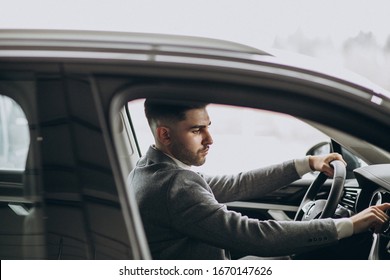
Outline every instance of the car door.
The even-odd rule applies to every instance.
[[[126,198],[118,194],[116,181],[109,157],[109,152],[99,117],[99,109],[89,80],[75,76],[71,78],[59,73],[55,63],[42,70],[41,65],[24,63],[16,65],[0,64],[0,221],[0,259],[121,259],[148,258],[146,249],[142,249],[134,231],[142,231],[128,226],[133,222]],[[9,70],[17,67],[18,71]],[[31,71],[25,72],[26,67]]]

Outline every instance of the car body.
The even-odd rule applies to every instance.
[[[340,204],[354,213],[374,204],[390,201],[390,143],[388,139],[390,128],[390,101],[388,92],[360,79],[308,65],[301,59],[293,64],[286,58],[235,43],[209,39],[150,34],[46,30],[0,30],[0,94],[13,100],[25,115],[25,121],[14,122],[26,125],[25,167],[11,168],[3,167],[0,171],[0,259],[151,259],[150,253],[135,199],[126,182],[126,178],[142,154],[138,141],[138,134],[128,102],[149,97],[191,102],[198,101],[271,111],[286,114],[303,121],[326,134],[334,150],[356,159],[364,160],[366,166],[352,164]],[[231,202],[228,207],[260,219],[293,217],[312,179],[301,179],[264,198],[251,201]],[[373,234],[368,259],[389,259],[390,234],[388,230],[382,234]],[[249,150],[237,144],[236,149],[250,157]],[[329,190],[325,188],[318,196],[325,197]],[[5,135],[1,143],[13,143]],[[331,179],[324,185],[330,187]]]

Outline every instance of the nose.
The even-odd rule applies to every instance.
[[[206,129],[204,134],[203,145],[209,145],[213,144],[213,139],[209,130],[207,129]]]

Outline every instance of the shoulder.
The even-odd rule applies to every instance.
[[[191,186],[196,185],[207,186],[207,184],[205,180],[197,173],[190,170],[183,169],[179,168],[173,170],[172,169],[170,170],[171,176],[171,180],[173,184],[179,184],[183,186],[187,186],[187,185]],[[161,172],[165,172],[162,169]]]
[[[172,172],[170,179],[170,183],[169,192],[171,198],[174,197],[190,196],[194,198],[198,196],[208,195],[213,194],[209,186],[205,180],[197,173],[189,170],[181,169],[177,169]]]

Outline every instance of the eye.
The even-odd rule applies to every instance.
[[[194,134],[200,134],[201,130],[200,129],[196,129],[192,131]]]

